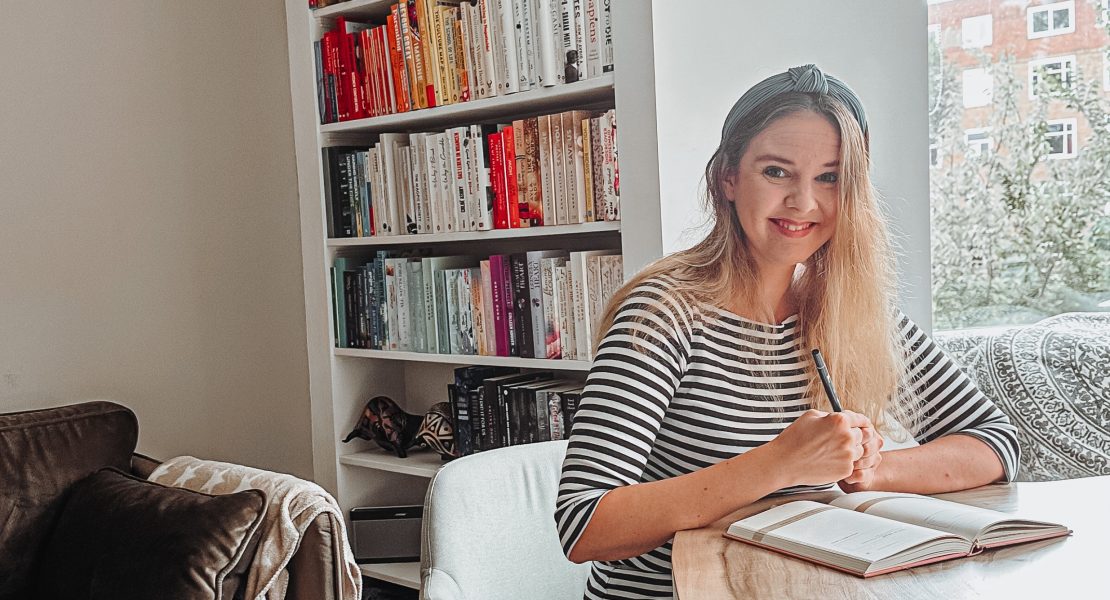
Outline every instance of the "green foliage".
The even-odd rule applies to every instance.
[[[1025,65],[1018,66],[1010,55],[991,62],[984,56],[982,65],[992,71],[994,82],[993,109],[989,124],[993,147],[989,153],[967,156],[962,126],[962,108],[955,72],[938,59],[930,62],[931,135],[940,148],[941,164],[931,172],[932,251],[934,320],[938,329],[1031,322],[1061,312],[1107,310],[1097,305],[1110,298],[1110,102],[1097,81],[1085,81],[1081,72],[1069,90],[1042,76],[1036,100],[1026,104]],[[1077,158],[1056,160],[1045,158],[1051,148],[1046,136],[1049,107],[1080,115],[1095,132],[1084,137]]]

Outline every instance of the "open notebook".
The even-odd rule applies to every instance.
[[[839,497],[828,504],[809,501],[793,501],[732,523],[724,535],[729,538],[750,543],[864,577],[872,576],[934,562],[973,555],[985,549],[1068,535],[1072,532],[1063,525],[1019,518],[1000,512],[913,494],[874,492],[857,492]]]

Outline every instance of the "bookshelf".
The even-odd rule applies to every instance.
[[[596,79],[434,108],[320,126],[317,110],[313,41],[339,15],[354,20],[382,18],[393,2],[378,0],[352,0],[311,12],[305,0],[286,0],[289,64],[297,166],[310,383],[310,409],[315,480],[335,495],[344,511],[357,506],[422,504],[429,480],[443,464],[433,451],[412,451],[407,459],[398,459],[366,441],[339,442],[355,424],[367,399],[376,395],[388,395],[410,414],[423,415],[432,404],[446,400],[446,388],[457,365],[494,365],[553,371],[580,379],[591,366],[585,361],[429,354],[333,347],[329,268],[336,257],[364,255],[380,249],[430,248],[438,255],[523,252],[527,250],[609,248],[622,250],[626,276],[661,254],[658,155],[656,151],[651,3],[612,3],[616,71]],[[367,143],[379,133],[420,132],[467,124],[497,122],[572,109],[604,109],[617,107],[619,134],[621,221],[502,230],[357,238],[329,238],[322,149],[330,146]],[[361,565],[365,575],[413,588],[419,588],[419,563]]]

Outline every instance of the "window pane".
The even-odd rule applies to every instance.
[[[1042,11],[1033,14],[1033,32],[1044,32],[1048,30],[1048,11]]]
[[[1053,11],[1053,29],[1067,29],[1070,25],[1070,11],[1066,9],[1061,9]]]
[[[1064,312],[1110,312],[1110,175],[1105,166],[1110,163],[1110,80],[1107,35],[1086,31],[1051,44],[1026,34],[1045,36],[1077,27],[1074,9],[1014,12],[1011,3],[955,0],[929,5],[929,25],[939,32],[931,39],[929,61],[930,158],[938,163],[930,171],[932,296],[936,329],[1027,324]],[[971,30],[964,20],[989,10],[997,43],[968,52],[963,46]],[[1057,84],[1052,94],[1032,95],[1029,85],[1034,79]],[[989,102],[983,102],[984,80],[991,82]]]

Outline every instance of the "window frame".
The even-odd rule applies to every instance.
[[[961,47],[964,49],[974,49],[988,47],[993,44],[993,15],[989,13],[986,14],[973,16],[962,19],[961,24]],[[970,46],[967,42],[968,36],[968,21],[981,21],[985,19],[987,24],[986,31],[986,39],[985,43],[976,43]],[[981,31],[983,28],[976,28],[976,32]]]
[[[970,128],[964,130],[965,156],[970,157],[975,157],[986,156],[993,152],[993,139],[990,135],[991,127],[980,127],[978,128]],[[984,137],[976,139],[974,146],[971,138],[972,135],[983,135]]]
[[[1075,31],[1076,19],[1075,0],[1067,0],[1062,2],[1027,7],[1027,35],[1028,39],[1034,39],[1069,34]],[[1057,29],[1054,25],[1052,17],[1054,12],[1063,9],[1067,9],[1070,14],[1069,23],[1068,27]],[[1034,31],[1034,23],[1035,15],[1041,13],[1048,13],[1048,30],[1039,32]]]
[[[1045,137],[1062,137],[1065,139],[1064,148],[1067,148],[1066,140],[1069,135],[1072,137],[1071,152],[1066,152],[1057,154],[1051,152],[1045,155],[1044,158],[1054,160],[1075,158],[1078,153],[1078,119],[1073,117],[1068,118],[1054,119],[1049,119],[1044,122],[1049,126],[1058,125],[1064,125],[1063,129],[1059,132],[1046,131]]]
[[[1077,64],[1076,55],[1072,54],[1070,55],[1063,55],[1030,60],[1028,64],[1028,73],[1027,82],[1029,99],[1033,99],[1037,97],[1036,87],[1034,79],[1039,73],[1044,66],[1056,63],[1061,63],[1060,74],[1062,75],[1066,74],[1067,88],[1071,90],[1077,71]],[[1063,67],[1065,63],[1070,63],[1067,69]]]
[[[964,109],[987,107],[993,105],[993,74],[990,69],[982,67],[975,67],[961,70],[961,102]],[[983,72],[990,84],[986,96],[985,102],[978,104],[968,104],[967,100],[968,96],[967,74],[974,71]]]

